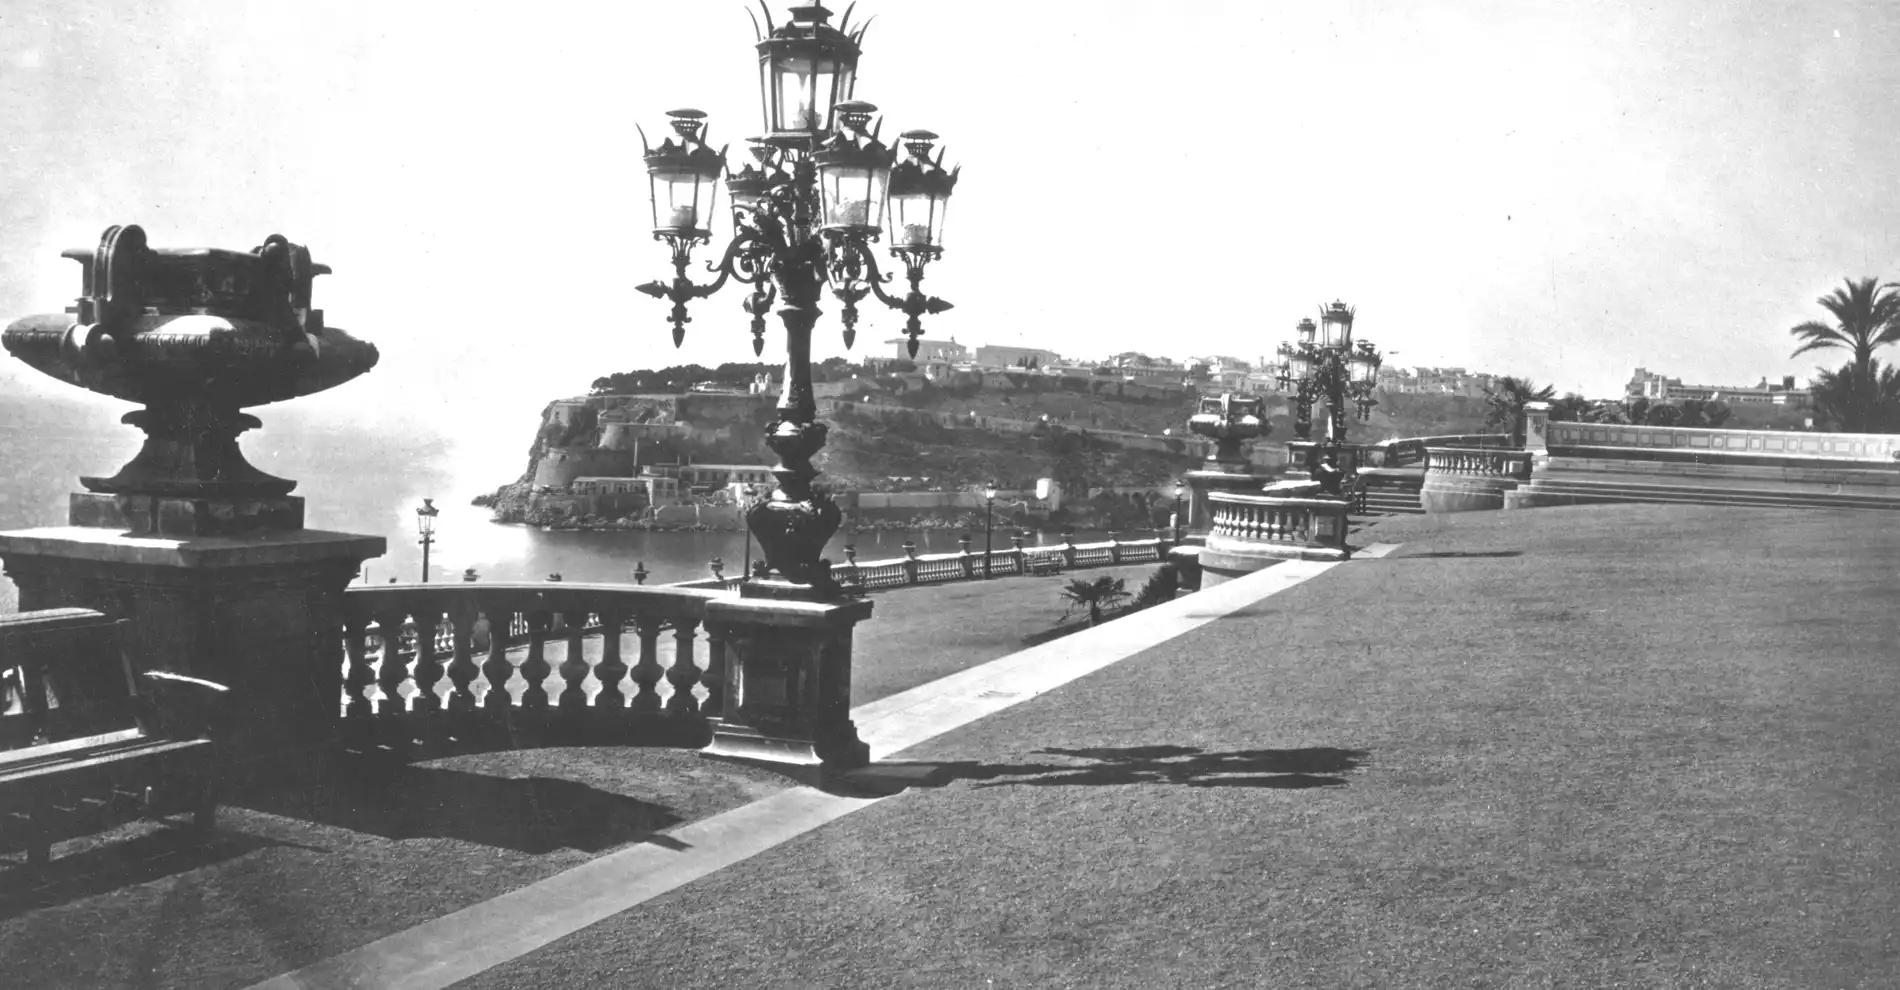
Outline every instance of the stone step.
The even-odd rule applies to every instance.
[[[1512,503],[1546,504],[1636,502],[1665,504],[1727,505],[1761,507],[1878,509],[1900,511],[1900,497],[1891,497],[1827,493],[1705,488],[1677,485],[1640,485],[1627,483],[1537,480],[1509,496]]]

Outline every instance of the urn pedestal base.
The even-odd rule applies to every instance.
[[[212,680],[231,688],[237,719],[228,750],[237,761],[259,769],[282,768],[333,746],[338,728],[342,683],[341,596],[365,559],[383,554],[386,544],[381,537],[304,530],[255,534],[243,537],[168,537],[131,535],[108,529],[72,526],[0,533],[0,554],[7,575],[17,583],[21,610],[80,606],[132,621],[137,636],[132,658],[138,670],[165,670]]]

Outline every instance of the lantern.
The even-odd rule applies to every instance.
[[[911,130],[900,136],[909,156],[892,169],[889,181],[891,247],[893,251],[933,249],[940,253],[942,245],[942,230],[947,203],[961,169],[946,171],[941,167],[942,152],[932,161],[929,153],[938,135],[927,130]]]
[[[1369,386],[1376,383],[1378,371],[1382,362],[1372,342],[1361,340],[1358,345],[1358,350],[1353,357],[1355,368],[1355,380]]]
[[[1321,345],[1330,348],[1344,348],[1351,344],[1351,331],[1354,311],[1338,300],[1329,306],[1322,308]]]
[[[1278,378],[1284,382],[1292,377],[1291,362],[1294,352],[1293,344],[1283,342],[1278,345],[1276,352],[1277,363],[1269,366],[1269,370]]]
[[[433,505],[433,498],[424,498],[422,506],[416,509],[418,535],[425,539],[432,537],[436,518],[441,510]]]
[[[758,41],[766,141],[781,145],[808,147],[833,127],[832,113],[839,102],[851,98],[864,27],[849,32],[849,14],[838,29],[828,25],[830,13],[820,2],[791,8],[791,23],[773,28],[768,10],[765,36]]]
[[[1298,345],[1312,345],[1315,341],[1316,327],[1310,319],[1303,318],[1296,326],[1296,332],[1298,336]]]
[[[846,231],[874,237],[881,231],[886,194],[891,172],[893,152],[864,130],[875,105],[854,100],[838,106],[842,127],[813,153],[812,160],[817,170],[822,201],[821,228]]]
[[[774,161],[775,149],[761,141],[754,139],[748,149],[754,157],[756,164],[748,164],[738,172],[728,171],[726,182],[731,206],[736,210],[754,208],[762,203],[773,186],[784,178]]]
[[[645,160],[649,174],[654,232],[659,235],[701,240],[710,238],[709,220],[713,209],[718,177],[725,169],[723,151],[715,152],[702,142],[704,112],[692,109],[669,111],[672,125],[680,140],[667,139],[657,148],[647,147],[642,133]]]
[[[1291,378],[1296,381],[1304,380],[1310,377],[1313,369],[1313,360],[1314,352],[1310,343],[1303,343],[1291,354],[1289,366]]]

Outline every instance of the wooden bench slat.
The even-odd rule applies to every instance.
[[[0,751],[0,776],[22,765],[60,757],[94,746],[107,746],[145,738],[143,731],[135,727],[127,729],[13,750]]]
[[[78,773],[137,760],[149,759],[213,746],[212,740],[163,741],[146,743],[77,760],[64,760],[0,775],[0,786],[19,783],[38,782],[42,779],[52,779],[61,774]]]

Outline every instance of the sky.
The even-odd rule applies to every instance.
[[[1813,301],[1852,275],[1900,279],[1900,129],[1891,125],[1900,81],[1900,6],[1887,2],[1488,2],[1480,0],[1303,3],[862,0],[854,19],[872,15],[856,95],[879,105],[886,137],[917,126],[937,131],[962,175],[925,289],[958,307],[926,321],[930,336],[1041,347],[1084,359],[1122,351],[1257,358],[1335,297],[1358,307],[1358,330],[1400,365],[1459,365],[1600,396],[1618,393],[1637,365],[1696,383],[1737,384],[1813,372],[1814,357],[1790,358],[1789,326],[1824,315]],[[116,223],[140,223],[154,245],[247,248],[281,232],[336,270],[315,288],[328,322],[378,344],[383,362],[370,376],[301,402],[328,415],[431,424],[517,473],[541,406],[615,370],[752,359],[738,290],[694,303],[685,347],[672,349],[665,305],[631,288],[670,274],[664,246],[651,240],[637,124],[656,136],[675,107],[705,110],[712,144],[740,147],[761,128],[753,28],[742,2],[220,4],[184,0],[6,0],[0,21],[0,319],[57,311],[78,294],[78,266],[57,256]],[[902,315],[867,309],[855,352],[887,352]],[[0,388],[62,388],[12,360],[0,362]],[[844,354],[833,304],[820,323],[815,357]]]

